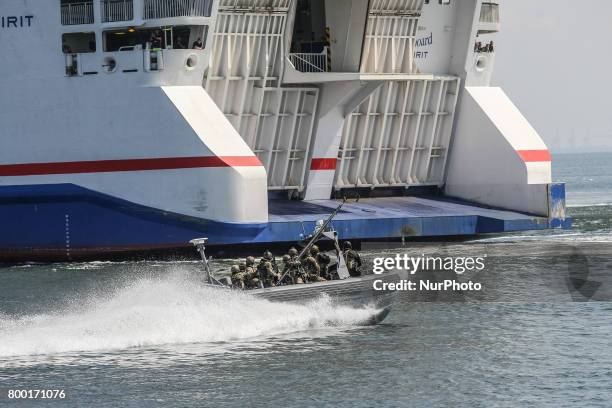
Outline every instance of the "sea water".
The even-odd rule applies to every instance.
[[[192,261],[102,262],[17,266],[0,269],[0,390],[4,395],[7,389],[65,389],[64,406],[140,407],[145,406],[292,406],[301,407],[324,406],[357,407],[386,406],[609,406],[612,395],[612,256],[612,154],[555,156],[555,179],[567,182],[569,213],[576,220],[572,231],[552,231],[480,237],[465,242],[411,243],[400,249],[364,249],[363,256],[370,265],[374,257],[399,253],[487,256],[485,272],[460,278],[478,280],[484,287],[481,292],[399,293],[395,308],[382,325],[364,328],[357,324],[377,312],[372,309],[351,309],[322,298],[301,306],[270,303],[240,294],[208,289],[201,285],[199,263]],[[0,395],[0,406],[48,406],[48,401],[10,401]],[[218,262],[215,267],[226,270],[232,260]]]

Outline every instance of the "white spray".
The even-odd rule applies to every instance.
[[[185,279],[175,278],[153,279],[141,279],[108,295],[78,300],[72,307],[47,313],[15,318],[0,314],[0,357],[82,351],[109,350],[137,347],[187,343],[229,341],[281,334],[333,326],[349,326],[359,324],[376,313],[375,309],[356,309],[334,305],[329,299],[322,298],[307,305],[278,304],[254,298],[245,294],[207,288]]]

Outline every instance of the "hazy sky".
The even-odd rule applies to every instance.
[[[612,150],[612,22],[612,0],[501,0],[502,31],[495,37],[497,57],[493,84],[502,87],[540,134],[553,152]]]

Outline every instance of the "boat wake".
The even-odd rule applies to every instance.
[[[325,296],[305,305],[280,304],[254,298],[245,294],[208,288],[187,279],[171,278],[143,279],[105,294],[76,299],[66,308],[42,314],[17,317],[0,314],[0,357],[111,350],[185,343],[222,342],[267,336],[273,336],[328,327],[345,327],[357,325],[369,320],[380,311],[373,308],[356,309],[335,304]]]

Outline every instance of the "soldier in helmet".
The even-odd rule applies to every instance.
[[[274,269],[273,264],[274,259],[272,253],[269,251],[265,251],[262,258],[257,266],[257,273],[264,287],[271,287],[276,285],[276,281],[278,277]]]
[[[234,286],[241,289],[245,289],[245,282],[246,274],[242,271],[241,270],[239,265],[233,265],[231,268],[231,281]]]
[[[251,267],[252,268],[254,267],[255,263],[255,258],[252,256],[250,256],[246,258],[246,262],[245,263],[247,268]]]
[[[282,281],[277,282],[280,285],[284,285],[293,284],[294,280],[295,272],[293,267],[293,263],[289,255],[284,255],[282,259],[282,268],[280,272],[280,276],[282,277]]]
[[[348,270],[351,277],[357,277],[362,275],[360,270],[362,263],[359,253],[357,251],[353,250],[352,245],[350,241],[345,241],[343,244],[343,250],[345,257]]]
[[[289,249],[288,254],[290,261],[289,265],[291,269],[292,278],[294,283],[299,284],[305,283],[305,277],[303,271],[302,264],[299,258],[299,254],[298,250],[294,247]]]
[[[246,258],[245,267],[246,280],[248,288],[258,288],[260,285],[260,280],[257,274],[255,263],[255,258],[251,256]]]
[[[247,272],[246,264],[245,262],[241,262],[238,264],[241,276],[242,283],[241,288],[244,289],[248,287],[248,285],[250,277],[248,273]]]
[[[308,256],[304,259],[302,263],[305,273],[306,281],[311,282],[317,282],[324,281],[326,280],[319,275],[321,270],[316,258],[312,256],[312,252],[309,252]]]
[[[320,271],[319,276],[327,280],[331,280],[332,278],[329,273],[329,265],[331,261],[330,257],[326,254],[320,251],[318,245],[313,245],[310,250],[310,254],[316,261],[319,266]]]
[[[272,264],[272,266],[276,275],[279,277],[279,267],[277,263],[276,259],[270,251],[266,251],[268,256],[269,257]]]

